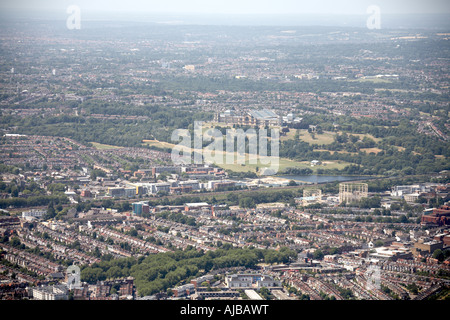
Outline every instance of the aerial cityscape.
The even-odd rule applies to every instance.
[[[303,25],[224,23],[165,21],[83,19],[83,6],[67,4],[55,19],[10,17],[0,20],[0,300],[215,300],[238,301],[304,300],[450,300],[450,128],[449,113],[450,29],[448,22],[431,27],[380,27],[376,10],[347,25]],[[183,309],[181,314],[203,311]]]

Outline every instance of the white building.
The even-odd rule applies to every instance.
[[[405,195],[418,194],[431,191],[430,190],[430,188],[424,185],[420,185],[416,184],[418,185],[407,185],[395,186],[392,188],[391,195],[393,197],[404,197]]]
[[[37,218],[41,218],[45,215],[47,211],[46,210],[42,210],[32,209],[31,210],[23,212],[22,213],[22,218],[32,217]]]
[[[187,181],[182,181],[177,184],[181,187],[192,187],[192,190],[199,190],[200,188],[199,181],[197,180],[191,180]]]
[[[68,300],[68,290],[66,286],[64,285],[55,285],[51,286],[44,286],[40,287],[32,288],[32,295],[35,300]]]
[[[247,296],[250,300],[263,300],[263,299],[256,291],[252,290],[246,290],[244,291]]]
[[[274,279],[272,276],[259,274],[234,274],[225,277],[225,282],[228,288],[231,289],[254,288],[260,288],[264,287],[268,288],[275,287],[280,287],[281,285],[280,281]]]

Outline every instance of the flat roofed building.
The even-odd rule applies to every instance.
[[[249,299],[252,300],[263,300],[263,298],[254,290],[244,290],[244,292]]]
[[[257,126],[270,126],[268,125],[279,126],[281,123],[281,119],[276,113],[271,110],[265,109],[261,110],[252,110],[248,113],[257,121],[255,121]]]
[[[140,201],[142,202],[138,202],[132,203],[132,210],[133,214],[140,216],[141,215],[144,213],[149,213],[150,211],[150,206],[149,208],[148,202],[144,201]]]
[[[431,210],[425,210],[424,214],[422,216],[421,220],[421,224],[426,225],[428,224],[440,226],[445,225],[450,225],[450,206],[442,206],[438,208],[434,208]]]
[[[109,187],[107,193],[112,197],[124,197],[125,195],[125,189],[122,187]]]
[[[268,288],[275,287],[280,287],[281,283],[277,280],[275,280],[272,276],[268,275],[260,274],[234,274],[225,277],[225,282],[228,288],[231,289],[254,288],[260,288],[264,287]]]
[[[229,124],[235,124],[249,126],[257,126],[261,127],[270,126],[281,126],[283,118],[278,115],[273,111],[268,109],[264,109],[260,110],[252,110],[244,114],[235,114],[232,110],[228,110],[223,113],[216,113],[214,120],[217,122],[225,122]]]
[[[22,218],[30,217],[41,218],[47,213],[47,210],[44,210],[33,209],[26,211],[22,212]]]
[[[175,288],[172,290],[174,294],[175,297],[179,297],[187,295],[193,294],[195,290],[195,288],[194,284],[186,284]]]
[[[68,290],[66,286],[64,285],[54,285],[52,286],[44,286],[40,287],[32,288],[32,293],[33,299],[38,300],[68,300]]]
[[[199,210],[204,208],[211,209],[211,205],[205,202],[202,202],[198,203],[186,203],[185,206],[185,211],[195,210]]]
[[[437,249],[442,249],[443,247],[443,242],[433,240],[424,242],[419,240],[418,242],[414,243],[412,251],[414,255],[419,255],[422,253],[430,254],[432,253]]]

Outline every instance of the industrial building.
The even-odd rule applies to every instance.
[[[339,186],[339,203],[344,203],[342,202],[348,203],[357,202],[364,198],[368,197],[368,184],[366,183],[340,183]]]

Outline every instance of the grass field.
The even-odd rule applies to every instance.
[[[313,135],[309,133],[307,129],[300,129],[296,130],[292,128],[285,136],[281,136],[280,139],[282,141],[292,139],[294,139],[296,132],[299,131],[299,139],[312,145],[314,144],[319,145],[325,145],[330,144],[334,142],[334,137],[338,134],[344,134],[341,131],[337,132],[333,132],[325,131],[321,134],[315,133]],[[377,142],[381,141],[381,138],[377,138],[372,135],[368,134],[357,134],[353,133],[348,135],[358,136],[361,141],[365,136]]]
[[[348,80],[346,81],[353,82],[363,82],[380,83],[391,83],[393,82],[387,79],[379,78],[360,78],[358,79],[352,80]]]
[[[367,137],[375,141],[376,142],[378,142],[382,140],[381,138],[377,138],[372,135],[368,134],[360,134],[352,133],[347,135],[351,136],[349,135],[358,136],[361,140],[365,137]],[[339,133],[342,134],[342,132]]]
[[[285,134],[287,135],[283,136],[280,135],[280,140],[282,141],[294,139],[295,135],[297,131],[297,129],[290,129],[290,131]]]
[[[382,151],[382,149],[376,148],[361,148],[360,150],[366,153],[373,153],[377,154]]]
[[[161,148],[172,148],[176,145],[171,143],[165,142],[164,142],[156,140],[143,140],[143,143],[150,146],[153,146]]]
[[[261,162],[257,157],[255,163],[250,163],[249,153],[245,155],[245,163],[241,164],[237,163],[236,151],[233,155],[234,159],[235,159],[234,163],[227,163],[226,158],[227,153],[223,151],[222,159],[221,163],[216,163],[216,165],[222,168],[227,170],[231,170],[237,172],[253,172],[257,173],[262,168],[270,167],[271,163],[266,164]],[[290,167],[301,168],[309,168],[316,172],[318,168],[337,169],[342,169],[351,163],[349,163],[342,161],[326,161],[323,165],[312,167],[311,166],[309,161],[298,161],[292,160],[285,158],[279,158],[278,169],[279,172],[285,169]],[[171,148],[176,145],[170,143],[157,141],[158,140],[144,140],[143,143],[150,145],[163,148]],[[213,152],[212,157],[216,156]]]
[[[304,129],[300,129],[299,132],[299,136],[300,140],[304,141],[310,144],[318,144],[316,145],[330,144],[334,142],[334,136],[337,134],[330,132],[323,132],[322,134],[314,133],[314,137],[313,139],[313,135],[308,132],[308,130]]]
[[[91,144],[92,144],[94,148],[101,150],[110,149],[115,149],[122,148],[122,147],[110,145],[103,144],[95,142],[91,142]]]
[[[338,151],[322,149],[315,149],[315,151],[322,152],[329,152],[332,156],[334,153],[345,154],[354,154],[354,155],[358,153],[354,152],[351,152],[343,150]]]

